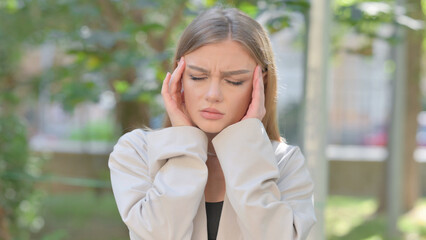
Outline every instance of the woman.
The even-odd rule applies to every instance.
[[[164,129],[153,131],[135,130],[122,136],[110,156],[109,163],[112,185],[118,208],[123,220],[129,229],[131,239],[223,239],[227,240],[246,239],[272,240],[279,239],[305,239],[315,220],[313,204],[313,184],[299,148],[287,145],[279,135],[276,117],[276,70],[268,35],[256,21],[236,9],[224,9],[215,7],[198,16],[184,31],[177,46],[173,74],[168,73],[163,83],[162,93],[168,117]]]

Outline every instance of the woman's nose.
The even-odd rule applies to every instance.
[[[206,100],[210,102],[220,102],[223,100],[223,96],[220,88],[220,84],[214,81],[212,81],[209,85],[208,92],[207,90],[206,96]]]

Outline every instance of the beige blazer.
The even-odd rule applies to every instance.
[[[207,240],[207,228],[204,191],[207,180],[208,170],[206,165],[208,140],[205,134],[197,127],[184,126],[152,131],[135,130],[122,136],[119,140],[110,156],[109,163],[113,191],[120,214],[129,231],[131,239],[180,240]],[[226,184],[226,192],[217,235],[217,240],[250,240],[305,239],[316,220],[313,205],[313,183],[306,166],[304,158],[299,148],[275,141],[270,141],[261,121],[253,118],[244,120],[226,128],[215,137],[212,142],[224,173]]]

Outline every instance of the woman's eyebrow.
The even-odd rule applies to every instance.
[[[243,69],[239,70],[231,71],[221,72],[222,76],[228,76],[242,74],[249,73],[252,71],[248,70]],[[210,71],[207,70],[203,68],[197,66],[191,65],[186,65],[190,68],[197,71],[201,71],[199,72],[210,74]]]

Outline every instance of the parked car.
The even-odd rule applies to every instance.
[[[377,129],[372,131],[371,133],[366,135],[363,140],[363,145],[374,146],[386,146],[388,141],[388,129],[385,127],[377,127]],[[423,112],[420,112],[417,119],[418,121],[418,128],[416,136],[416,139],[418,146],[426,146],[426,111],[421,111]]]

